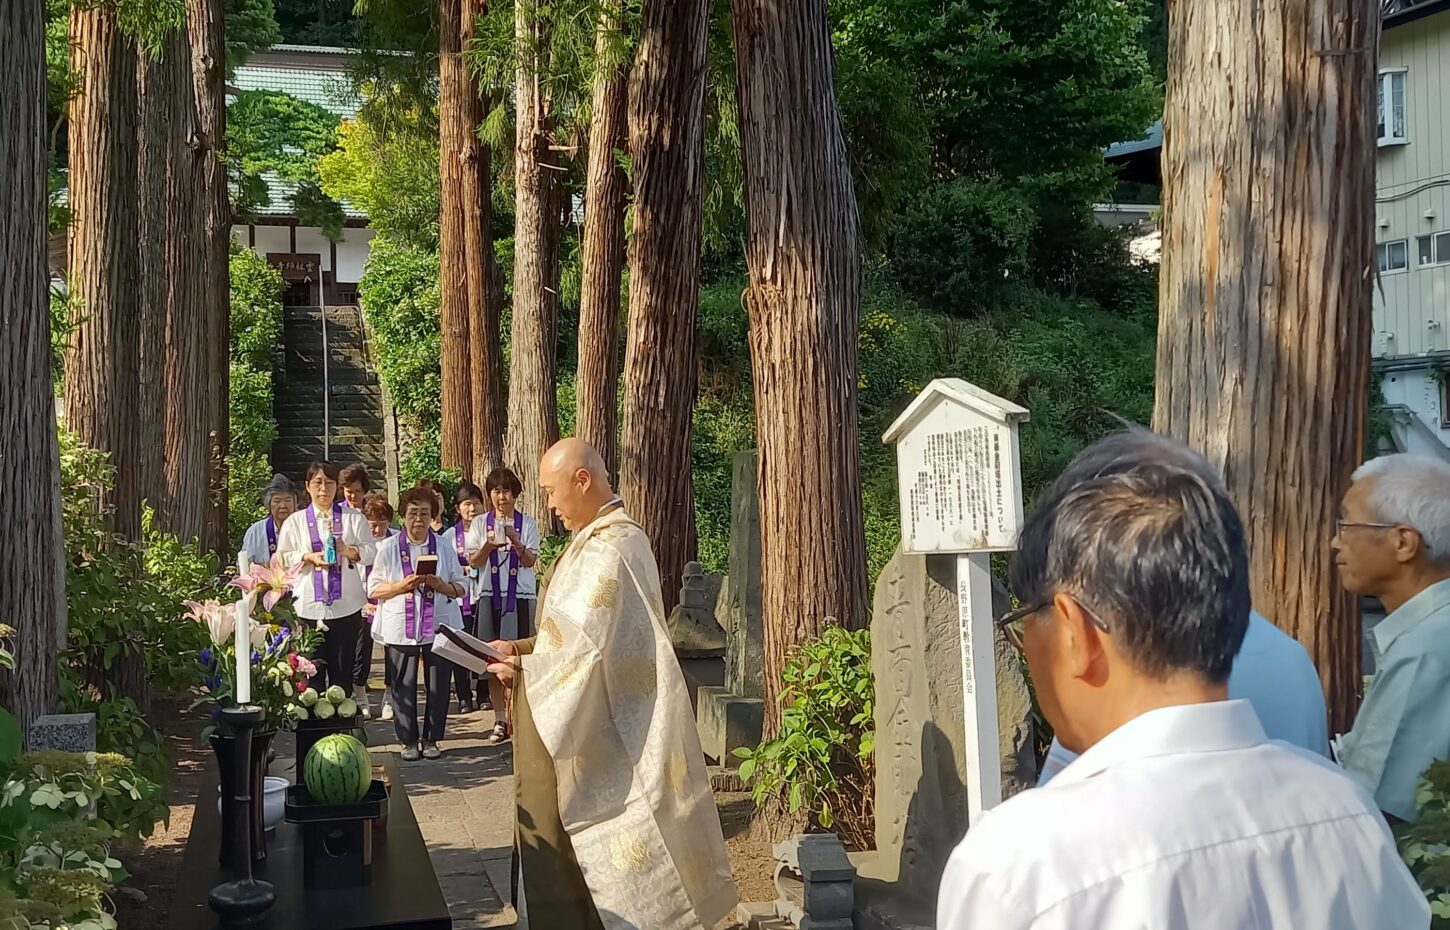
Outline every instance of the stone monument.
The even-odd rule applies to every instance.
[[[1017,426],[1028,411],[955,378],[931,383],[886,434],[886,441],[897,443],[904,543],[877,581],[872,623],[873,669],[876,685],[876,853],[862,860],[857,913],[859,927],[932,927],[937,889],[946,860],[976,815],[1031,784],[1035,778],[1030,698],[1018,655],[995,630],[992,620],[1007,608],[1007,594],[990,576],[990,553],[1013,548],[1022,517]]]
[[[667,619],[672,646],[681,666],[694,708],[698,706],[698,689],[703,686],[721,686],[724,681],[724,658],[726,654],[726,634],[717,621],[710,600],[711,581],[700,563],[692,561],[686,564],[683,574],[680,600]]]
[[[760,536],[760,515],[757,478],[757,454],[754,450],[737,454],[733,463],[728,574],[721,584],[715,615],[726,634],[725,679],[722,687],[701,686],[698,699],[697,725],[705,755],[726,766],[734,767],[733,749],[754,746],[759,743],[764,715]]]

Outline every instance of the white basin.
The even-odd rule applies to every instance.
[[[272,831],[282,821],[285,811],[285,793],[290,784],[285,778],[273,776],[266,776],[264,792],[264,816],[265,830]],[[221,810],[220,785],[218,786],[218,795],[217,806],[219,814]]]

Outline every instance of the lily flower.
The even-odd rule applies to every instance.
[[[261,591],[264,611],[270,613],[275,605],[289,592],[301,573],[301,564],[290,567],[284,566],[280,556],[274,556],[269,565],[253,564],[248,574],[239,576],[231,580],[228,584],[247,592]]]
[[[224,645],[231,641],[235,628],[236,619],[234,609],[231,605],[222,605],[215,599],[204,602],[184,601],[190,618],[206,624],[213,644],[219,646]]]

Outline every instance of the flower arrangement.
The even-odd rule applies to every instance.
[[[283,569],[278,559],[271,566],[253,565],[249,574],[234,579],[229,585],[242,590],[242,610],[249,624],[245,641],[250,649],[251,685],[251,704],[264,708],[268,728],[290,728],[303,707],[298,697],[308,689],[308,679],[318,672],[310,657],[322,639],[319,631],[299,622],[283,599],[298,571]],[[239,619],[237,605],[211,600],[203,602],[185,601],[191,619],[206,626],[211,644],[199,650],[195,659],[200,679],[193,708],[208,707],[213,722],[202,732],[205,739],[220,727],[221,708],[236,706],[236,625]],[[260,598],[260,617],[253,613]]]

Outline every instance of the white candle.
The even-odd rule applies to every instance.
[[[248,551],[244,549],[238,553],[237,562],[238,572],[239,576],[246,576],[250,574],[252,560]]]
[[[236,604],[236,625],[235,634],[237,701],[238,705],[247,705],[251,699],[250,626],[250,612],[248,608],[248,600],[244,595]]]

